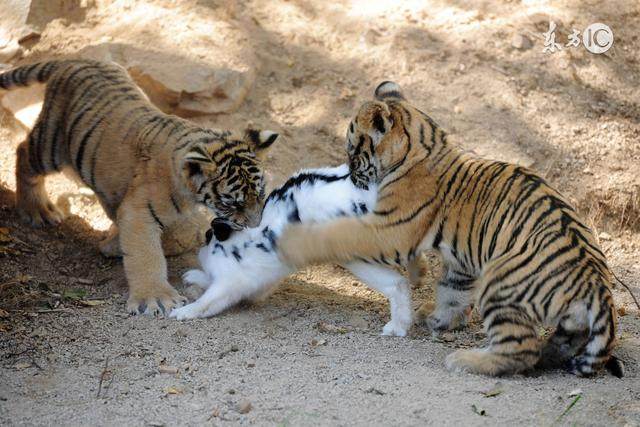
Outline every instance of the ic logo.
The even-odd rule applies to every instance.
[[[595,23],[588,26],[583,33],[583,44],[588,51],[595,54],[600,54],[609,50],[613,44],[614,39],[613,37],[613,33],[610,27],[602,23]]]

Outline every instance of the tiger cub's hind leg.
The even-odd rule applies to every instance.
[[[40,126],[36,126],[30,135],[28,140],[20,144],[17,149],[16,170],[16,207],[21,218],[32,225],[38,227],[46,225],[57,225],[64,219],[64,215],[60,209],[53,203],[50,200],[46,193],[44,182],[45,174],[37,171],[30,159],[37,157],[37,155],[30,156],[30,152],[33,148],[34,135],[37,135]]]
[[[506,375],[526,371],[533,368],[539,360],[541,345],[536,332],[535,324],[526,313],[517,307],[501,307],[491,311],[490,315],[485,320],[485,326],[489,339],[489,345],[484,349],[459,350],[447,356],[445,363],[449,370],[467,372],[486,375]]]
[[[571,373],[578,376],[590,376],[596,373],[598,369],[605,366],[615,375],[619,377],[623,376],[623,368],[611,355],[612,350],[616,343],[616,330],[617,320],[610,290],[603,285],[593,289],[585,315],[589,322],[588,336],[584,345],[579,353],[570,359],[566,365],[567,370]]]
[[[562,367],[573,357],[583,349],[589,337],[588,324],[584,321],[579,321],[575,316],[567,315],[561,319],[556,329],[543,346],[541,358],[538,367],[547,368],[555,368]]]

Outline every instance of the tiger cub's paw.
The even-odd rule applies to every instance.
[[[470,308],[466,309],[462,309],[459,307],[450,307],[433,309],[433,303],[426,303],[417,310],[416,316],[419,321],[428,327],[433,331],[441,331],[462,329],[466,326],[471,312]]]
[[[108,258],[112,258],[121,257],[122,255],[119,244],[119,240],[117,236],[113,236],[105,239],[97,244],[102,255]]]
[[[18,211],[20,216],[23,221],[28,223],[33,226],[39,228],[48,225],[56,226],[64,220],[65,216],[63,212],[53,203],[49,201],[40,203],[36,202],[32,203],[18,203]]]
[[[448,370],[455,372],[462,372],[480,374],[493,374],[494,368],[491,364],[491,359],[483,349],[471,349],[469,350],[457,350],[447,356],[445,360],[445,365]]]
[[[187,302],[186,298],[182,296],[168,283],[164,283],[153,286],[149,286],[145,292],[137,291],[132,291],[127,302],[127,310],[132,315],[144,314],[148,315],[152,315],[156,317],[163,317],[168,315],[174,307],[179,307],[183,305]]]

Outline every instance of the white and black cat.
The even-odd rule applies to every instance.
[[[336,167],[304,170],[294,175],[280,187],[274,190],[266,200],[260,225],[255,228],[233,231],[223,221],[215,220],[207,234],[207,245],[199,251],[199,260],[203,270],[190,270],[184,274],[183,280],[206,289],[202,296],[192,303],[172,311],[171,316],[180,320],[214,316],[243,300],[258,300],[272,292],[282,279],[295,271],[280,261],[276,249],[278,238],[286,224],[293,222],[319,222],[342,216],[358,216],[374,209],[378,189],[373,185],[366,189],[357,188],[351,181],[347,164]],[[386,266],[362,262],[354,262],[345,265],[351,272],[368,285],[384,294],[390,301],[391,319],[383,329],[383,335],[405,336],[412,323],[410,286],[408,280],[398,272]]]

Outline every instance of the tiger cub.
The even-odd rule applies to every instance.
[[[284,260],[295,266],[318,262],[360,259],[382,264],[410,266],[421,252],[434,248],[442,257],[445,272],[438,285],[436,308],[427,321],[432,328],[442,330],[462,326],[467,319],[465,315],[474,299],[482,317],[489,342],[485,349],[457,350],[445,359],[448,369],[491,375],[512,374],[530,369],[540,361],[541,355],[561,354],[570,372],[580,376],[590,375],[605,364],[615,373],[622,375],[620,362],[611,356],[616,340],[616,314],[610,288],[612,276],[592,231],[583,223],[565,198],[532,171],[512,164],[478,158],[449,142],[444,131],[428,116],[407,102],[399,86],[392,82],[384,82],[375,90],[375,100],[362,105],[347,132],[351,179],[362,188],[375,182],[379,189],[375,209],[368,215],[358,218],[341,218],[326,224],[289,226],[279,240],[279,250]],[[538,338],[538,324],[557,328],[545,346]]]
[[[7,89],[39,82],[47,84],[42,111],[27,139],[17,149],[16,175],[17,179],[16,206],[21,217],[35,226],[58,224],[63,218],[62,212],[47,198],[43,179],[49,173],[69,168],[94,191],[106,213],[116,226],[112,238],[100,244],[101,250],[105,255],[114,256],[121,252],[129,286],[128,311],[132,314],[162,314],[187,301],[168,283],[166,263],[161,246],[161,232],[183,216],[192,213],[197,204],[203,204],[217,215],[230,219],[237,229],[259,223],[264,195],[264,182],[260,159],[279,135],[269,131],[247,130],[243,138],[235,139],[230,132],[203,128],[181,118],[165,114],[152,105],[142,91],[132,82],[125,69],[116,64],[84,60],[59,60],[28,65],[0,74],[0,88]]]

